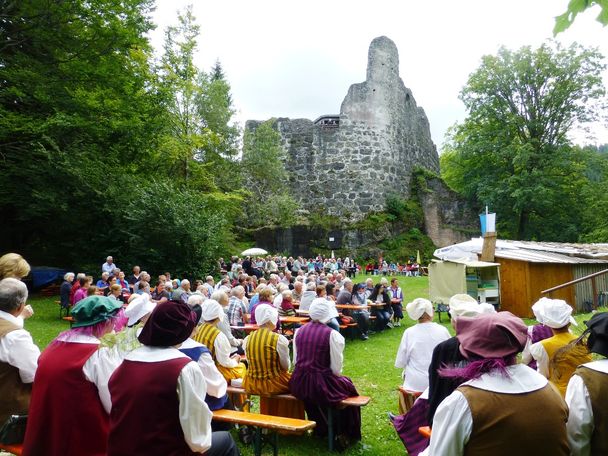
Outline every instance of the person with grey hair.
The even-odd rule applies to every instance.
[[[317,298],[316,289],[316,282],[313,280],[308,282],[306,286],[306,290],[302,293],[302,297],[301,297],[299,310],[303,310],[308,311],[311,304],[313,300]]]
[[[303,281],[299,280],[296,280],[293,285],[294,287],[292,291],[292,296],[294,301],[299,302],[301,301],[304,286]]]
[[[226,292],[222,290],[216,290],[211,296],[211,300],[217,301],[222,308],[223,314],[219,320],[217,327],[227,338],[232,348],[231,355],[235,353],[244,354],[244,353],[241,347],[242,343],[242,339],[236,338],[232,333],[229,322],[227,312],[229,304],[229,298]]]
[[[179,287],[173,291],[172,298],[173,301],[180,301],[184,303],[188,303],[188,298],[192,293],[190,289],[190,283],[188,279],[183,279],[180,283]]]
[[[107,272],[109,277],[109,275],[114,275],[117,268],[117,267],[113,262],[113,258],[112,256],[108,256],[105,263],[102,266],[102,273]]]
[[[72,287],[72,282],[74,281],[75,275],[73,272],[69,272],[64,275],[64,281],[60,288],[60,304],[62,309],[68,309],[70,305],[70,295]]]
[[[0,281],[0,421],[0,427],[12,415],[27,415],[31,396],[31,390],[37,367],[40,350],[34,343],[30,333],[23,328],[23,321],[20,316],[26,306],[28,294],[26,284],[14,278],[7,278]]]

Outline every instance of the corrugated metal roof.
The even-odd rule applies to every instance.
[[[594,259],[570,256],[554,252],[534,250],[527,248],[523,249],[509,249],[501,250],[497,249],[495,253],[495,257],[499,258],[538,263],[551,263],[574,264],[608,264],[608,260]]]

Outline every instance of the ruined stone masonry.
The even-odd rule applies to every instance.
[[[296,190],[293,195],[305,210],[318,210],[350,220],[361,219],[367,212],[383,210],[387,194],[396,193],[409,198],[411,173],[418,166],[439,173],[439,160],[436,148],[431,139],[429,124],[423,109],[417,105],[411,92],[404,84],[399,75],[399,59],[397,47],[389,38],[383,36],[374,39],[369,48],[366,81],[350,86],[338,115],[321,116],[316,120],[278,118],[276,124],[286,151],[286,168],[290,175],[290,188]],[[255,129],[261,121],[248,121],[245,129]]]

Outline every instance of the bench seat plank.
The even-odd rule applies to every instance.
[[[270,429],[298,433],[302,433],[315,427],[317,424],[313,421],[290,418],[273,416],[254,413],[220,409],[213,412],[213,419],[219,421]]]

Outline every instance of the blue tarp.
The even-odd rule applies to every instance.
[[[33,283],[33,288],[40,288],[55,282],[56,281],[63,278],[67,271],[63,269],[58,268],[46,267],[34,267],[31,271]]]

